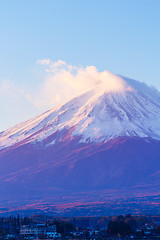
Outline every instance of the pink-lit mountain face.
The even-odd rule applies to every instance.
[[[160,93],[155,89],[131,79],[117,77],[117,87],[109,87],[103,83],[99,83],[93,88],[64,104],[48,111],[39,116],[19,124],[12,128],[0,133],[0,184],[2,212],[15,211],[19,211],[48,212],[53,211],[57,214],[62,215],[110,214],[119,211],[119,213],[127,212],[140,213],[153,213],[159,209],[160,183]]]

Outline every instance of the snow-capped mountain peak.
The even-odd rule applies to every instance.
[[[116,76],[114,81],[112,76],[112,83],[108,84],[104,82],[97,83],[97,85],[92,89],[71,100],[68,102],[52,109],[44,113],[39,116],[19,124],[1,133],[0,134],[0,148],[8,147],[15,144],[34,143],[37,141],[42,141],[56,132],[66,129],[72,129],[71,137],[79,135],[82,142],[90,141],[93,142],[101,142],[121,136],[129,136],[150,137],[156,139],[160,139],[160,126],[159,122],[160,116],[160,103],[159,105],[160,96],[159,92],[143,84],[133,80]],[[55,139],[52,144],[56,141],[60,141],[62,139]]]

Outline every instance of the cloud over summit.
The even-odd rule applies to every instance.
[[[23,121],[28,118],[41,113],[42,112],[59,104],[61,104],[82,93],[94,87],[103,91],[123,91],[128,90],[128,87],[124,80],[108,71],[99,72],[95,66],[78,67],[67,63],[65,61],[61,60],[54,62],[47,58],[43,59],[37,60],[36,71],[39,73],[30,85],[24,84],[16,83],[10,79],[2,81],[0,84],[0,97],[1,103],[5,102],[5,107],[2,103],[1,110],[4,112],[3,115],[7,114],[7,118],[11,120],[15,110],[16,112],[17,119],[11,123],[13,125],[20,121]],[[7,108],[12,110],[5,112]]]
[[[66,101],[66,100],[76,96],[81,93],[88,90],[96,85],[101,85],[105,91],[123,91],[129,89],[127,85],[123,79],[115,75],[108,71],[99,72],[95,66],[79,67],[74,66],[65,62],[66,61],[58,60],[57,62],[53,62],[49,59],[43,59],[41,60],[37,60],[37,63],[44,66],[44,69],[46,73],[46,77],[38,93],[30,97],[30,100],[38,107],[47,105],[51,106]]]

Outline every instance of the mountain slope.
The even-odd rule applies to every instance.
[[[11,212],[11,207],[18,205],[17,209],[39,211],[49,210],[57,209],[57,213],[61,214],[64,210],[70,209],[71,213],[78,211],[78,206],[83,204],[82,210],[84,207],[87,215],[92,207],[96,210],[103,200],[103,206],[104,214],[111,214],[107,210],[113,200],[119,199],[122,209],[124,202],[133,212],[142,210],[143,205],[138,202],[142,195],[150,206],[145,213],[157,210],[159,205],[154,204],[155,198],[160,195],[160,173],[160,95],[158,91],[143,84],[133,80],[125,78],[120,78],[120,87],[108,90],[105,84],[101,84],[64,104],[48,111],[39,116],[19,124],[12,128],[0,133],[0,190],[2,194],[1,205],[7,207]],[[135,211],[131,203],[133,196],[136,204]],[[30,204],[36,201],[36,206]],[[64,203],[68,204],[66,209]],[[146,200],[151,198],[154,201]],[[108,204],[105,209],[104,204]],[[61,210],[58,210],[58,205]]]

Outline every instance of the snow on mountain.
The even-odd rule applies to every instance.
[[[77,135],[81,136],[81,142],[105,142],[120,136],[138,136],[144,138],[149,137],[160,140],[160,94],[156,89],[148,87],[147,85],[124,77],[115,76],[117,79],[117,88],[108,87],[105,83],[102,82],[98,84],[93,88],[66,103],[52,109],[38,116],[17,125],[5,131],[0,133],[0,149],[8,147],[18,143],[23,144],[29,142],[34,143],[38,141],[42,141],[57,131],[60,131],[67,128],[68,129],[72,128],[71,137]],[[53,144],[58,140],[56,139],[49,144]]]
[[[117,212],[125,208],[127,212],[151,214],[159,212],[159,205],[155,204],[160,195],[160,188],[159,184],[160,180],[160,150],[160,93],[155,89],[147,86],[147,85],[128,78],[115,76],[114,82],[108,86],[105,82],[98,83],[95,87],[72,99],[66,103],[52,109],[36,117],[21,123],[5,131],[0,133],[0,160],[1,164],[0,173],[0,185],[1,199],[0,203],[2,209],[8,207],[8,212],[14,211],[13,209],[33,211],[33,213],[41,213],[46,210],[55,212],[56,206],[58,210],[58,214],[63,214],[70,211],[70,215],[79,214],[84,214],[83,210],[85,207],[86,215],[100,208],[102,199],[104,203],[103,214],[109,215],[113,215],[112,208]],[[65,212],[65,202],[69,206]],[[142,203],[142,196],[144,196],[144,200]]]

